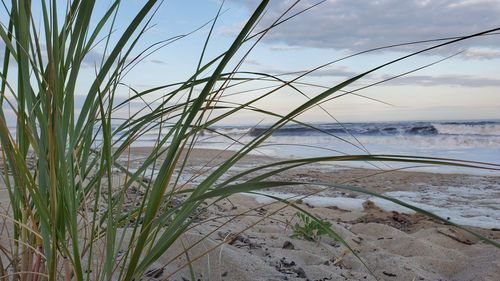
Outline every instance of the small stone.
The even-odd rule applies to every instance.
[[[299,267],[295,270],[295,274],[296,273],[298,278],[307,278],[305,271],[300,267]]]
[[[396,277],[397,275],[396,274],[384,271],[382,273],[387,276],[392,277]]]
[[[282,247],[284,249],[293,250],[295,249],[294,244],[289,241],[285,241]]]

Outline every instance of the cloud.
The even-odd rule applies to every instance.
[[[463,58],[470,59],[496,59],[500,58],[500,50],[496,49],[480,49],[475,48],[467,50],[461,55]]]
[[[290,51],[300,49],[300,47],[298,46],[280,45],[271,45],[269,48],[270,50],[275,51]]]
[[[150,60],[149,61],[149,62],[157,64],[165,64],[167,63],[161,60],[156,59],[152,59]]]
[[[83,59],[82,63],[82,67],[85,68],[93,68],[100,65],[103,58],[103,55],[100,51],[92,50],[87,53],[87,54]],[[166,62],[162,60],[156,59],[146,59],[139,62],[142,64],[154,63],[155,64],[166,64]],[[135,58],[132,54],[131,57],[130,55],[126,60],[127,64],[128,63],[132,62]]]
[[[94,69],[95,67],[99,67],[103,58],[103,54],[99,51],[95,50],[90,50],[84,57],[82,61],[82,68],[90,68]],[[143,64],[153,63],[156,64],[166,64],[166,62],[162,60],[156,59],[147,59],[140,62]],[[0,41],[0,63],[3,63],[4,59],[3,57],[3,53],[5,49],[5,43],[2,41]],[[46,48],[44,44],[41,44],[41,51],[43,60],[46,62],[47,59]],[[127,63],[131,62],[135,57],[131,56],[127,58]],[[18,66],[14,63],[11,63],[12,66]]]
[[[249,58],[245,59],[244,63],[248,65],[260,66],[264,65],[258,60],[254,59],[247,59]]]
[[[500,26],[500,0],[432,0],[380,0],[376,1],[354,0],[329,0],[274,29],[268,35],[266,41],[270,44],[276,44],[299,47],[306,47],[340,49],[355,51],[361,51],[390,44],[437,38],[467,35]],[[293,1],[271,1],[268,12],[262,24],[268,27]],[[490,38],[479,38],[470,40],[470,46],[477,46],[487,48],[500,48],[500,36],[487,36]],[[319,1],[316,0],[304,0],[295,7],[293,11],[299,11]],[[251,9],[255,8],[255,1],[233,0]]]
[[[87,68],[93,68],[100,65],[101,61],[103,58],[103,54],[99,52],[94,50],[90,50],[85,56],[82,61],[82,67]]]
[[[385,82],[381,85],[394,86],[410,85],[425,86],[459,86],[472,88],[487,87],[500,87],[500,79],[495,79],[491,78],[468,75],[452,74],[454,75],[438,75],[434,76],[428,75],[417,75],[413,74],[396,78],[396,79]],[[334,78],[340,78],[347,79],[360,74],[360,72],[353,71],[346,67],[337,67],[335,68],[320,69],[307,75],[307,77]],[[368,84],[390,79],[392,76],[385,74],[370,74],[364,77],[366,83]],[[305,72],[306,71],[288,71],[270,68],[261,70],[261,72],[270,73],[277,75],[287,73],[295,77]]]
[[[352,71],[345,67],[336,67],[334,68],[326,68],[314,71],[308,74],[307,73],[307,77],[327,77],[331,78],[334,77],[338,77],[347,78],[355,76],[359,74],[358,72]],[[276,75],[285,74],[289,74],[293,76],[296,76],[306,72],[308,70],[295,70],[297,71],[271,68],[261,69],[260,72],[265,73],[271,73]]]
[[[310,76],[317,77],[343,77],[347,78],[355,76],[359,74],[358,72],[348,70],[347,68],[343,67],[339,67],[337,68],[321,69],[311,73]]]
[[[387,85],[409,85],[432,86],[457,86],[477,88],[478,87],[500,87],[500,79],[493,79],[484,77],[480,77],[468,75],[443,75],[439,76],[417,75],[413,75],[409,76],[405,76],[389,81]],[[383,76],[382,79],[386,79],[390,76]]]

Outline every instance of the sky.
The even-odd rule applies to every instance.
[[[381,0],[377,1],[335,0],[320,1],[304,0],[292,7],[288,15],[313,7],[268,32],[251,51],[239,70],[258,72],[276,75],[310,70],[318,66],[358,52],[389,45],[424,40],[462,36],[500,27],[500,0]],[[377,121],[500,119],[500,35],[489,35],[468,40],[417,55],[374,72],[344,89],[351,91],[421,68],[407,75],[326,102],[301,115],[299,119],[310,122],[330,122],[333,117],[342,122]],[[160,6],[136,52],[155,42],[191,32],[213,19],[222,4],[222,12],[217,21],[207,47],[204,63],[226,50],[260,1],[244,0],[228,0],[224,2],[217,0],[169,0]],[[282,114],[307,101],[305,95],[311,97],[352,77],[390,61],[439,43],[434,42],[409,45],[376,51],[343,60],[314,72],[299,80],[302,84],[297,86],[303,93],[285,87],[256,105],[265,109]],[[124,78],[123,82],[138,90],[186,80],[196,69],[202,48],[210,29],[210,23],[191,34],[164,47],[145,59]],[[257,89],[278,84],[256,81],[225,92],[227,101],[242,102],[265,92]],[[269,26],[296,1],[276,1],[272,0],[255,31],[259,31]],[[125,1],[116,25],[118,30],[128,23],[143,1]],[[240,116],[224,121],[228,123],[248,124],[271,121],[267,117],[244,111]],[[89,72],[81,78],[83,84],[91,82],[93,66],[102,55],[99,46],[88,55],[85,62]],[[279,76],[286,80],[294,79],[298,74]],[[104,8],[110,1],[97,1]],[[123,88],[119,95],[128,95],[129,91]],[[246,51],[254,41],[246,44]]]

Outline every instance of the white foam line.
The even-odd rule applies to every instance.
[[[402,201],[406,203],[433,213],[456,224],[472,226],[484,228],[500,228],[500,219],[499,215],[492,215],[498,212],[490,208],[483,208],[479,209],[476,207],[466,206],[444,207],[439,207],[410,200],[408,195],[418,194],[415,192],[390,192],[386,194]],[[273,199],[265,196],[270,195],[281,199],[294,200],[300,199],[305,203],[309,204],[316,207],[320,207],[335,206],[341,209],[350,210],[363,210],[363,203],[369,200],[373,202],[378,207],[386,211],[393,211],[410,214],[415,213],[415,211],[381,198],[373,197],[366,199],[361,198],[339,197],[311,196],[303,198],[303,195],[280,192],[267,191],[259,193],[263,195],[247,194],[254,198],[259,203],[263,204],[273,202]],[[397,198],[404,194],[406,198]]]
[[[291,193],[275,192],[271,191],[267,191],[263,192],[258,192],[263,195],[247,194],[251,196],[259,203],[263,204],[270,203],[275,200],[264,195],[270,195],[282,199],[292,200],[296,200],[301,199],[305,203],[320,207],[331,206],[336,206],[339,208],[349,210],[362,210],[363,206],[362,205],[366,200],[358,198],[340,197],[332,197],[314,196],[310,196],[303,198],[303,195],[299,195]]]

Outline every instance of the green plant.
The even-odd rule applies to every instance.
[[[200,202],[189,202],[157,219],[160,207],[168,202],[178,190],[167,190],[168,185],[175,181],[173,171],[182,160],[181,153],[192,138],[203,128],[202,117],[214,95],[212,91],[223,70],[239,48],[265,7],[266,1],[261,4],[226,53],[206,65],[200,66],[195,74],[165,97],[168,102],[183,89],[193,89],[196,84],[204,87],[197,98],[190,97],[187,102],[171,107],[162,104],[153,113],[137,119],[132,118],[113,132],[115,95],[122,78],[140,57],[131,57],[131,53],[148,28],[159,1],[147,1],[135,14],[124,29],[114,30],[121,1],[113,1],[107,10],[97,18],[93,17],[97,10],[95,1],[82,1],[74,0],[65,7],[58,2],[41,1],[41,30],[36,26],[32,10],[35,6],[29,1],[12,1],[8,11],[9,21],[6,28],[0,26],[0,35],[5,46],[0,102],[14,112],[16,119],[15,137],[8,126],[3,107],[0,111],[0,135],[2,147],[3,174],[11,204],[12,230],[9,234],[13,250],[7,258],[11,278],[25,280],[54,279],[100,280],[116,278],[123,280],[136,280],[146,272],[151,263],[180,236],[190,223],[189,216]],[[143,165],[134,173],[127,171],[125,184],[118,186],[112,172],[113,168],[126,169],[116,161],[135,138],[159,120],[161,131],[170,113],[178,120],[174,125],[167,125],[167,136],[160,139]],[[78,83],[82,71],[82,63],[97,44],[104,47],[101,62],[96,65],[94,80],[88,88]],[[147,189],[140,205],[124,213],[114,211],[124,209],[124,194],[135,184]],[[145,170],[156,162],[162,148],[167,157],[160,167],[161,174],[153,183],[145,184],[140,180]],[[75,101],[77,92],[85,91],[85,101],[77,115]],[[215,71],[207,78],[196,78],[211,65],[216,65]],[[120,231],[127,225],[130,217],[142,217],[127,231]],[[192,193],[198,195],[212,185],[210,179]],[[127,131],[121,144],[114,144],[114,135]],[[27,161],[31,154],[36,160],[34,169],[29,168]],[[102,134],[102,143],[98,145],[95,138]],[[164,231],[163,224],[171,225],[168,231]],[[128,249],[123,255],[121,248]]]
[[[395,161],[491,168],[483,163],[431,158],[403,157],[396,155],[359,155],[322,157],[279,162],[238,173],[223,181],[223,176],[242,158],[259,147],[276,130],[290,122],[301,123],[295,117],[327,99],[334,98],[345,87],[375,70],[419,53],[408,55],[351,78],[322,92],[283,116],[257,108],[256,103],[285,87],[300,91],[293,85],[310,71],[288,82],[264,73],[238,73],[239,67],[253,47],[268,30],[294,16],[278,18],[273,25],[259,32],[253,31],[268,2],[261,2],[225,52],[206,62],[206,44],[202,47],[196,71],[183,81],[141,91],[131,88],[132,96],[120,104],[116,99],[117,90],[125,86],[122,79],[156,44],[150,46],[133,55],[161,1],[149,0],[141,6],[123,27],[116,26],[122,1],[114,0],[102,14],[97,13],[96,0],[40,1],[41,22],[35,21],[34,4],[30,1],[20,0],[5,4],[8,22],[0,26],[0,36],[5,47],[1,72],[0,103],[0,132],[2,175],[11,206],[2,214],[7,227],[2,228],[2,234],[10,240],[0,256],[0,278],[15,280],[140,280],[150,268],[192,225],[197,208],[208,200],[219,200],[240,192],[252,192],[271,187],[291,186],[305,183],[273,181],[269,177],[288,169],[317,162],[338,161]],[[193,148],[202,132],[218,122],[246,109],[277,118],[275,123],[198,181],[186,187],[180,180]],[[266,79],[279,83],[277,87],[241,104],[222,100],[222,92],[235,86]],[[130,145],[142,134],[153,129],[158,130],[156,143],[140,165],[133,170],[118,159],[128,157]],[[161,91],[163,101],[146,103],[142,109],[114,127],[117,110],[132,102],[145,99]],[[81,83],[84,61],[97,46],[102,48],[102,58],[95,66],[93,79],[88,85]],[[127,194],[138,187],[145,193],[133,204],[127,201]],[[447,41],[421,52],[491,32],[484,32]],[[77,92],[85,96],[81,109],[77,113]],[[144,181],[148,169],[158,172],[154,179]],[[343,239],[327,228],[326,233],[348,246]],[[15,129],[9,128],[8,114],[15,117]],[[309,225],[324,225],[308,214]],[[347,189],[354,188],[329,183],[324,186]],[[186,197],[178,204],[172,204],[179,195]],[[123,177],[115,178],[114,169],[118,169]],[[247,178],[253,171],[261,174]],[[357,192],[370,193],[358,187]],[[212,37],[210,30],[206,42]],[[324,234],[317,229],[315,235]]]
[[[294,215],[301,221],[294,225],[292,229],[293,233],[290,237],[292,238],[309,240],[310,241],[319,241],[322,236],[330,234],[327,230],[331,228],[332,224],[325,220],[314,220],[308,215],[302,212],[298,212]]]

